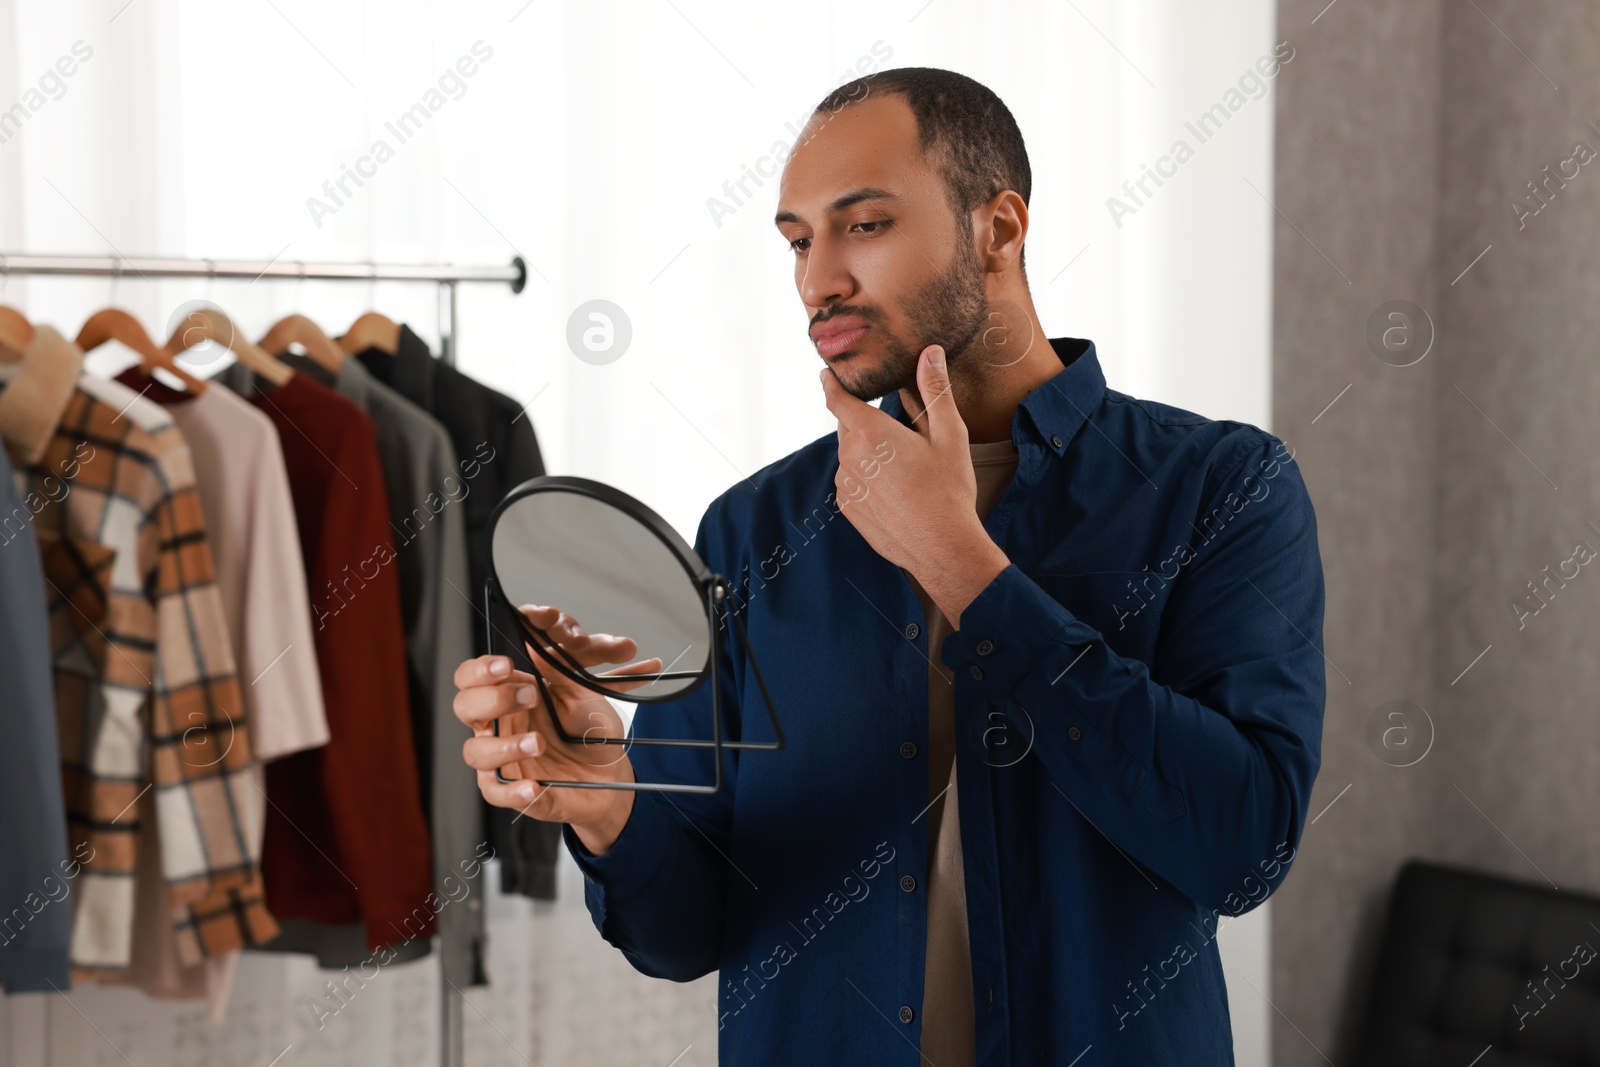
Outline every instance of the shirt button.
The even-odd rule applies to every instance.
[[[906,741],[900,747],[900,754],[903,758],[908,759],[914,758],[917,752],[917,747],[914,742]]]
[[[977,654],[981,656],[988,656],[994,649],[994,643],[988,639],[984,639],[979,641],[976,647]]]
[[[920,626],[914,622],[909,624],[905,628],[904,633],[907,639],[912,640],[917,639],[921,631]]]
[[[909,1024],[914,1020],[915,1014],[912,1008],[908,1005],[902,1005],[899,1011],[899,1017],[902,1023]]]
[[[984,676],[984,674],[980,667],[974,664],[969,667],[969,672],[972,677],[977,680],[981,680]]]
[[[1075,726],[1071,726],[1068,731],[1068,735],[1070,739],[1075,741],[1080,739],[1082,735],[1081,730]]]
[[[1053,435],[1051,438],[1051,444],[1057,448],[1062,447],[1062,440],[1059,436]]]
[[[915,890],[917,883],[915,878],[910,875],[904,875],[900,880],[900,886],[902,890],[909,893]]]

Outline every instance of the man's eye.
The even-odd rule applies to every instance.
[[[849,228],[853,231],[861,227],[870,227],[870,230],[863,231],[863,236],[875,236],[890,224],[890,220],[868,220],[852,224]],[[791,250],[797,254],[805,251],[805,248],[800,247],[802,243],[810,242],[811,238],[800,238],[788,243]]]

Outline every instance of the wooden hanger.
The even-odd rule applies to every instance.
[[[176,354],[204,341],[212,341],[229,349],[240,363],[275,385],[282,386],[294,376],[294,369],[273,358],[246,338],[224,313],[214,308],[201,308],[189,312],[164,347],[171,353]]]
[[[35,331],[31,323],[19,312],[11,307],[0,305],[0,358],[8,362],[20,360],[33,340]]]
[[[380,313],[372,311],[362,315],[354,322],[346,333],[337,339],[339,345],[345,353],[355,355],[372,347],[392,356],[398,353],[399,325]]]
[[[197,396],[205,391],[207,384],[204,380],[190,374],[179,365],[171,352],[156,345],[150,338],[140,323],[127,312],[116,308],[106,308],[94,313],[83,325],[75,342],[85,354],[109,340],[115,340],[141,356],[140,370],[148,375],[159,368],[179,379],[187,390]]]
[[[278,321],[258,343],[258,347],[272,357],[281,357],[291,344],[297,343],[301,345],[310,359],[334,375],[338,374],[346,357],[344,350],[327,336],[323,330],[302,314],[292,314]]]

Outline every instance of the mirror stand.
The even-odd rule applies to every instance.
[[[534,779],[540,786],[706,794],[719,792],[722,782],[722,750],[778,750],[785,747],[785,739],[768,689],[758,666],[744,624],[736,612],[729,611],[746,660],[762,696],[776,739],[771,742],[729,741],[723,740],[720,678],[716,632],[715,606],[727,597],[732,587],[725,577],[713,573],[701,584],[710,639],[708,672],[679,672],[665,671],[626,675],[628,681],[675,679],[708,674],[711,687],[711,739],[628,737],[598,737],[568,734],[537,659],[541,659],[570,680],[602,696],[645,705],[606,688],[605,679],[619,676],[594,675],[511,604],[492,576],[485,584],[484,613],[492,648],[494,636],[499,633],[493,622],[496,606],[515,618],[521,641],[499,636],[515,645],[533,677],[557,735],[566,745],[639,745],[713,749],[714,781],[703,785],[680,783],[612,783]],[[517,780],[506,778],[500,768],[496,770],[497,780],[506,784]],[[500,736],[499,719],[494,720],[493,734]]]

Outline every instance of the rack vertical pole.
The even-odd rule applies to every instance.
[[[454,989],[441,971],[440,1060],[441,1067],[464,1067],[464,1025],[463,994]],[[438,316],[440,340],[440,357],[446,365],[455,366],[458,340],[458,322],[457,283],[453,281],[440,281],[438,290],[439,306]],[[441,944],[441,968],[444,954]]]
[[[458,284],[453,281],[441,281],[439,288],[439,307],[438,316],[440,335],[441,360],[450,367],[456,365],[456,357],[458,325]]]
[[[452,988],[448,980],[441,979],[441,1045],[440,1060],[442,1067],[464,1067],[463,1016],[462,995]]]

